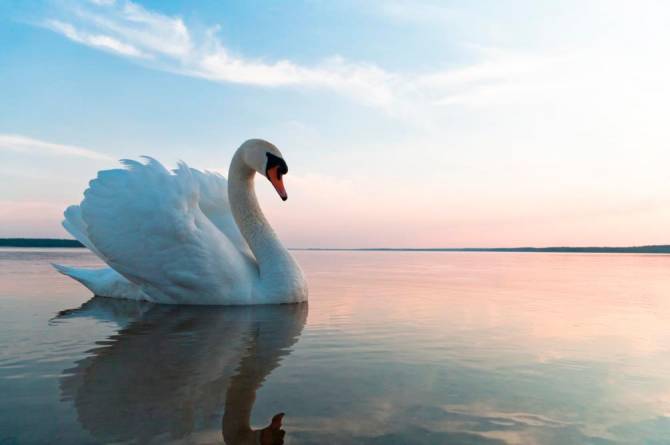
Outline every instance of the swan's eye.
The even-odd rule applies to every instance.
[[[266,177],[270,169],[277,167],[277,174],[279,180],[282,176],[288,172],[287,164],[283,159],[269,152],[266,153],[267,158],[266,171]]]

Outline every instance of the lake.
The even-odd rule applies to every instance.
[[[94,267],[100,263],[84,249],[0,249],[0,444],[99,443],[221,444],[258,443],[256,430],[267,426],[274,414],[282,413],[286,444],[670,444],[670,255],[413,252],[294,252],[309,279],[310,304],[257,307],[173,307],[93,297],[81,285],[53,271],[50,262]]]

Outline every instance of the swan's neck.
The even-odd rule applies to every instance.
[[[238,150],[231,162],[228,180],[228,193],[231,210],[237,225],[253,253],[258,263],[260,280],[266,294],[293,292],[296,280],[302,280],[302,276],[298,267],[290,254],[280,241],[262,212],[258,203],[254,188],[254,181],[255,171],[247,165],[242,152]]]

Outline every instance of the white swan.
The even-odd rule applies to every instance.
[[[64,228],[111,267],[93,270],[54,265],[60,272],[81,282],[96,295],[173,304],[209,304],[226,305],[292,303],[307,300],[307,285],[300,267],[278,238],[261,211],[254,190],[253,180],[256,172],[268,178],[284,201],[287,197],[281,177],[288,171],[280,150],[267,141],[253,139],[241,144],[231,161],[228,180],[217,174],[190,169],[183,162],[171,173],[154,159],[148,158],[146,164],[128,160],[121,161],[128,168],[100,171],[86,191],[80,206],[70,206],[65,212]]]

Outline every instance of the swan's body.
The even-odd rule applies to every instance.
[[[253,181],[256,171],[269,178],[282,198],[286,199],[281,176],[287,171],[280,152],[270,143],[260,140],[249,140],[238,149],[231,162],[228,181],[220,175],[191,169],[182,163],[174,172],[167,171],[159,162],[149,158],[147,164],[131,161],[123,161],[127,168],[101,171],[91,183],[80,206],[71,206],[65,212],[64,227],[76,238],[108,264],[110,268],[95,270],[56,266],[59,271],[81,282],[96,295],[173,304],[220,304],[227,305],[289,303],[307,300],[307,286],[298,264],[283,246],[261,211],[255,195]]]

